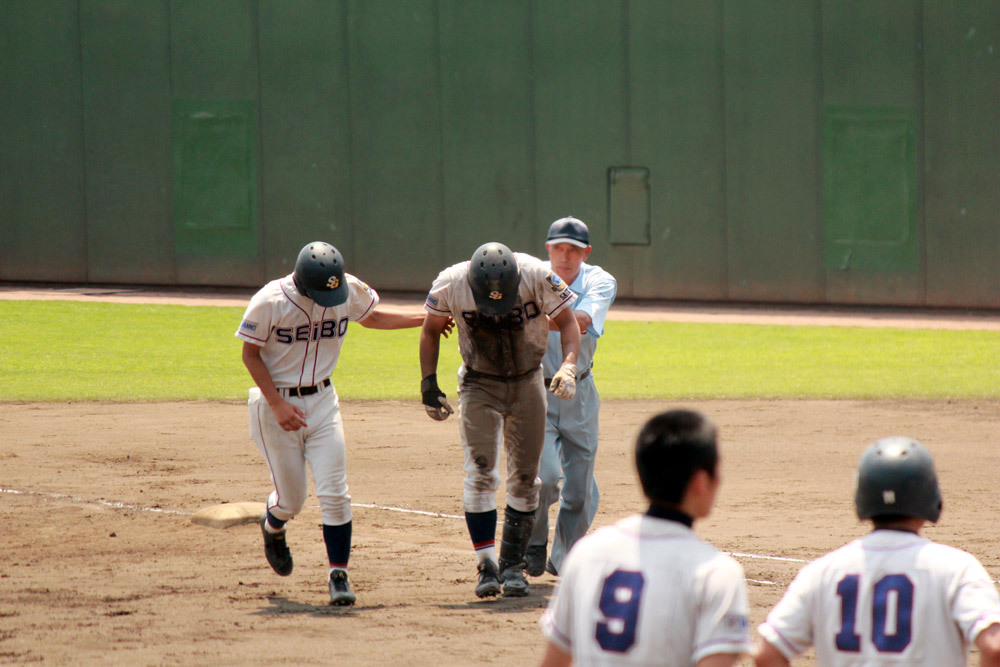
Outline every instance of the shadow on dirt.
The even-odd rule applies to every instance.
[[[263,608],[255,614],[264,616],[303,615],[319,617],[326,616],[334,616],[338,617],[349,616],[354,616],[358,613],[386,608],[382,605],[335,606],[328,604],[318,605],[296,602],[283,597],[269,596],[268,600],[271,606]]]
[[[541,583],[531,582],[529,595],[525,597],[501,597],[478,599],[474,597],[467,602],[456,604],[442,604],[436,605],[439,609],[454,610],[479,610],[491,613],[535,612],[546,607],[553,591],[555,585],[551,583]],[[474,596],[471,590],[469,596]]]

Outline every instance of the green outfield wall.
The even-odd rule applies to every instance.
[[[0,281],[253,286],[290,271],[297,249],[310,240],[327,240],[343,250],[349,269],[380,289],[425,290],[440,268],[466,258],[481,243],[493,239],[541,256],[550,221],[571,213],[591,225],[595,261],[616,274],[623,297],[798,303],[1000,308],[1000,0],[39,0],[2,0],[0,12]]]

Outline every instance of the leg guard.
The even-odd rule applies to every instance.
[[[534,521],[534,512],[519,512],[508,505],[505,509],[505,516],[502,533],[499,563],[501,573],[508,568],[513,567],[522,568],[525,552]]]

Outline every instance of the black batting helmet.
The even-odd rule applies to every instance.
[[[487,316],[502,316],[511,311],[516,301],[521,278],[514,254],[509,248],[500,243],[490,242],[479,247],[471,257],[468,278],[476,305],[480,313]]]
[[[939,519],[942,508],[942,498],[932,457],[926,448],[916,440],[907,437],[895,436],[881,439],[871,445],[862,455],[858,466],[855,502],[859,518],[863,520],[881,516],[902,516],[922,518],[933,523]]]
[[[294,280],[296,287],[300,293],[307,296],[323,307],[334,307],[347,301],[348,291],[343,258],[340,252],[333,246],[324,242],[313,242],[303,247],[298,256],[294,271]]]
[[[583,248],[590,246],[589,235],[589,231],[587,225],[578,219],[573,217],[564,217],[552,223],[549,229],[546,242],[549,244],[562,243],[566,243]]]

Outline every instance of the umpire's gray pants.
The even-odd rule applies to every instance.
[[[501,442],[506,452],[507,489],[507,504],[517,511],[532,512],[537,508],[540,483],[537,476],[544,437],[546,404],[543,378],[540,370],[515,380],[502,381],[478,377],[473,378],[459,377],[459,403],[460,431],[464,454],[464,475],[463,510],[475,513],[486,512],[497,508],[496,492],[500,485],[499,458]]]
[[[598,441],[600,402],[592,374],[578,382],[576,396],[568,401],[549,394],[544,444],[539,473],[541,484],[539,504],[529,545],[543,545],[547,542],[549,527],[549,506],[559,502],[555,531],[549,557],[558,572],[567,553],[576,541],[585,535],[593,521],[598,506],[599,494],[594,472]]]

